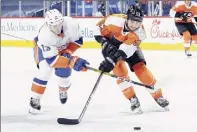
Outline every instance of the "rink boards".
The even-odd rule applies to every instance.
[[[182,39],[177,30],[174,24],[174,22],[172,18],[166,17],[146,17],[143,22],[145,29],[147,37],[142,43],[141,46],[142,49],[155,50],[182,50],[183,46],[181,42]],[[43,23],[45,19],[39,18],[2,18],[1,21],[1,46],[22,47],[33,47],[33,39],[36,35],[40,27]],[[97,26],[96,28],[96,24],[101,18],[74,18],[80,21],[81,27],[81,32],[84,38],[84,43],[83,48],[100,48],[100,46],[94,39],[94,35],[95,35],[99,34],[99,30]],[[194,46],[192,44],[192,50],[196,50]]]

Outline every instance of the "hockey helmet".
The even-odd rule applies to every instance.
[[[127,13],[127,18],[128,20],[132,20],[136,21],[141,22],[143,21],[144,13],[142,9],[141,9],[139,5],[131,5],[128,10]]]
[[[61,32],[61,31],[63,24],[63,15],[56,9],[51,9],[53,10],[48,10],[45,15],[45,21],[50,30],[56,34],[60,34]]]

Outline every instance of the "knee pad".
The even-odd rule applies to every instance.
[[[57,82],[60,87],[65,88],[69,87],[71,84],[71,76],[65,78],[57,76],[56,77]]]
[[[142,62],[138,63],[137,64],[133,66],[134,71],[139,80],[144,84],[151,86],[154,86],[156,84],[156,80],[152,74],[147,68],[145,64]]]
[[[36,77],[37,78],[44,81],[48,81],[52,74],[52,69],[49,65],[49,64],[44,60],[40,62],[39,65],[39,69],[37,74]]]
[[[61,77],[65,78],[70,76],[72,72],[72,69],[70,68],[56,68],[55,71],[55,75]]]

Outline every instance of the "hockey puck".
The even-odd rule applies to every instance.
[[[141,127],[134,127],[134,130],[141,130]]]

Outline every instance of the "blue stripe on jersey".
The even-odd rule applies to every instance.
[[[55,55],[57,56],[54,56],[50,58],[45,58],[47,62],[49,65],[53,63],[57,57],[59,55]]]
[[[34,40],[37,44],[38,39],[38,36],[34,38]]]
[[[76,44],[83,45],[83,37],[80,37],[79,39],[74,42],[78,43]]]
[[[47,85],[47,81],[44,81],[37,78],[34,78],[33,81],[38,84],[45,85]]]

